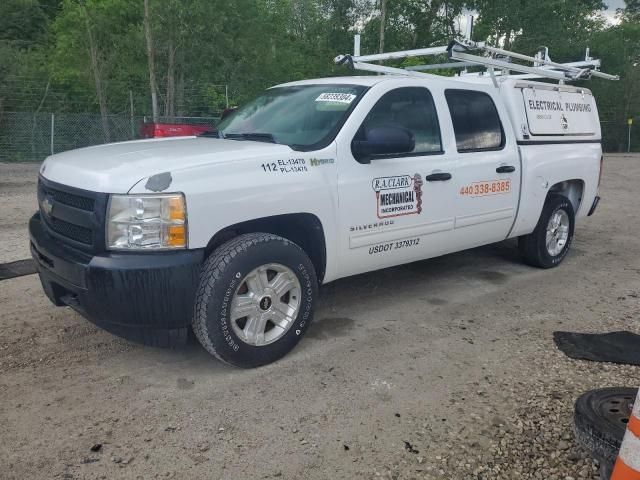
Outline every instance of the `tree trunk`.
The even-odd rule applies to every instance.
[[[165,116],[171,117],[175,117],[175,94],[176,90],[175,79],[175,70],[176,48],[175,49],[173,39],[170,39],[168,47],[167,72],[166,94],[165,107]]]
[[[150,18],[149,0],[144,0],[144,17],[143,21],[145,34],[148,60],[149,77],[152,109],[152,115],[154,123],[158,121],[158,110],[157,85],[155,71],[155,49],[153,43]]]
[[[380,8],[381,12],[380,21],[379,47],[379,53],[384,53],[385,30],[386,22],[387,4],[386,0],[380,0]]]
[[[441,1],[431,0],[429,7],[425,13],[424,18],[424,23],[423,27],[426,34],[428,34],[428,44],[434,41],[432,30],[432,26],[436,18],[441,7]],[[415,40],[413,48],[419,48],[424,45],[418,45]],[[445,6],[445,18],[447,14],[446,5]]]
[[[43,106],[48,94],[50,86],[50,79],[49,77],[44,91],[43,96],[37,109],[33,112],[32,119],[31,144],[32,155],[32,159],[36,159],[39,158],[37,154],[35,143],[36,132],[37,120],[37,116]]]
[[[183,67],[179,69],[176,97],[176,105],[177,107],[176,112],[178,116],[184,116],[185,112],[184,107],[185,106],[184,97],[185,83]],[[180,61],[180,65],[184,65],[184,61]]]
[[[105,143],[110,143],[110,130],[108,118],[108,112],[106,95],[102,83],[99,61],[98,49],[92,31],[89,15],[85,4],[82,4],[89,46],[89,52],[91,64],[91,69],[93,74],[97,98],[98,99]]]
[[[508,50],[512,48],[511,42],[512,34],[512,30],[509,28],[508,27],[505,35],[505,39],[503,48],[506,50]]]

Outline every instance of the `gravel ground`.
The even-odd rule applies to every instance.
[[[292,354],[275,364],[246,372],[219,364],[196,345],[174,350],[153,349],[126,342],[97,329],[69,309],[53,307],[43,295],[35,275],[0,282],[1,321],[0,340],[0,477],[10,479],[212,478],[505,479],[598,479],[596,466],[574,441],[571,425],[574,400],[584,391],[605,386],[638,385],[640,368],[569,360],[553,347],[553,330],[600,332],[625,329],[637,332],[640,309],[640,244],[638,240],[637,183],[640,176],[640,156],[607,156],[601,203],[596,215],[579,224],[572,251],[560,268],[543,272],[520,264],[513,243],[504,243],[333,282],[322,289],[322,301],[308,334]],[[4,207],[0,221],[1,261],[19,260],[27,255],[25,224],[34,207],[32,166],[0,165],[0,194]]]
[[[13,164],[0,162],[0,204],[4,207],[0,217],[0,233],[2,241],[0,245],[0,263],[6,263],[30,257],[27,228],[28,220],[37,209],[36,188],[36,182],[40,163]]]

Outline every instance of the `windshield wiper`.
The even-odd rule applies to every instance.
[[[218,130],[214,130],[208,130],[201,133],[196,136],[200,137],[210,137],[219,138],[219,134]]]
[[[235,133],[223,134],[223,138],[228,139],[238,139],[243,140],[258,141],[272,143],[277,143],[273,135],[269,133],[248,132],[246,133]]]

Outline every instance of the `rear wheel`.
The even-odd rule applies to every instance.
[[[541,268],[551,268],[559,265],[568,253],[573,237],[575,225],[575,216],[572,204],[566,197],[556,194],[550,194],[545,203],[541,216],[535,229],[531,234],[519,238],[519,249],[526,263]]]
[[[215,250],[205,262],[198,291],[194,316],[192,324],[196,336],[205,349],[222,361],[240,367],[255,367],[273,362],[293,349],[307,329],[311,321],[318,288],[313,265],[303,250],[295,244],[281,237],[264,233],[245,234],[231,240]]]

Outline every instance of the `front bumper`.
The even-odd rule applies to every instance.
[[[175,252],[139,253],[107,253],[99,255],[91,255],[71,247],[52,237],[44,229],[38,212],[29,221],[31,249],[45,293],[55,305],[71,307],[93,323],[116,335],[148,345],[157,346],[173,346],[186,343],[189,336],[191,320],[201,267],[204,257],[204,249]]]

